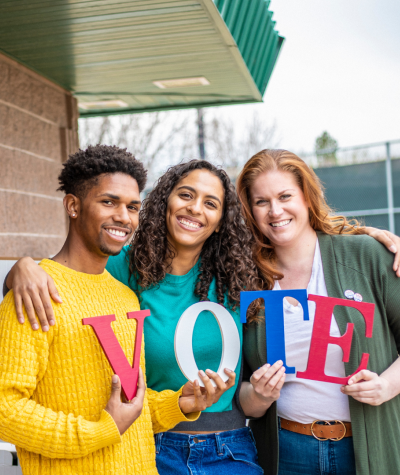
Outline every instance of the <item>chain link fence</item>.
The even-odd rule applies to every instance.
[[[394,232],[400,232],[400,139],[391,141],[319,151],[318,153],[302,154],[302,158],[311,166],[324,184],[328,204],[339,214],[358,219],[367,225],[388,229]]]

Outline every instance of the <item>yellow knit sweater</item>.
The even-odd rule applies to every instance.
[[[63,300],[63,304],[53,304],[57,323],[49,332],[32,331],[29,324],[20,325],[17,321],[12,292],[8,293],[0,307],[0,438],[16,445],[24,475],[112,474],[125,475],[144,474],[157,475],[153,433],[172,429],[178,422],[197,419],[198,413],[185,417],[180,411],[178,402],[181,392],[165,391],[158,393],[147,388],[142,414],[121,438],[113,419],[104,409],[110,396],[112,371],[92,328],[82,324],[82,318],[113,314],[117,317],[111,326],[129,362],[133,361],[136,321],[127,318],[127,312],[139,309],[137,297],[131,290],[116,280],[105,270],[100,276],[79,273],[50,260],[43,260],[40,265],[52,276]],[[144,345],[141,354],[141,367],[145,373]]]

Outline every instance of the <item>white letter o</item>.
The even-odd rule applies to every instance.
[[[240,355],[240,336],[234,320],[228,311],[222,306],[216,303],[205,301],[194,304],[185,310],[180,318],[176,328],[174,342],[175,353],[178,364],[185,377],[192,382],[196,379],[199,381],[200,386],[204,386],[199,377],[198,372],[199,370],[195,361],[192,342],[194,326],[198,317],[201,312],[206,310],[211,312],[216,319],[219,325],[222,337],[222,355],[219,367],[217,372],[223,381],[227,381],[229,377],[224,373],[224,367],[235,371]],[[216,385],[212,380],[214,387]]]

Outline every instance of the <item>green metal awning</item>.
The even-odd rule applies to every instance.
[[[143,0],[0,0],[0,50],[15,59],[74,93],[81,105],[80,112],[83,117],[88,116],[245,103],[261,101],[283,41],[275,29],[268,1],[264,0]],[[179,80],[173,84],[167,80]]]

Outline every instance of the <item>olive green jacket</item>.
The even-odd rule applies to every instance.
[[[344,291],[348,289],[361,294],[364,302],[375,303],[373,338],[365,338],[365,325],[363,317],[357,310],[346,307],[335,307],[334,313],[342,336],[349,322],[355,323],[350,360],[345,365],[346,375],[350,375],[356,371],[360,363],[363,351],[370,354],[368,369],[379,374],[389,367],[397,358],[400,350],[400,281],[392,270],[393,255],[373,239],[365,235],[355,236],[338,235],[334,236],[318,233],[327,290],[330,297],[344,298]],[[357,475],[393,475],[400,474],[400,395],[379,406],[373,406],[361,403],[350,397],[349,399]],[[260,463],[267,475],[276,475],[278,471],[278,431],[276,403],[274,403],[263,417],[249,421],[256,440]],[[251,373],[266,363],[266,347],[265,324],[263,320],[258,324],[250,324],[244,336],[245,373],[244,380],[248,380]]]

